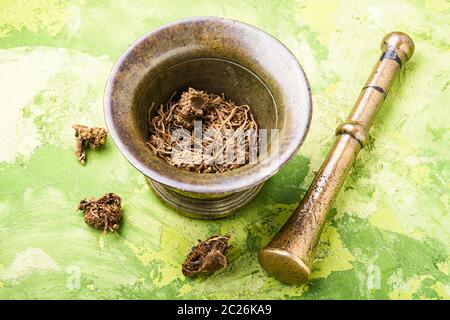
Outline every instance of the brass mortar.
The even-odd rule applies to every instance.
[[[174,22],[163,26],[135,41],[118,60],[108,80],[104,98],[104,107],[106,122],[113,140],[126,159],[143,174],[158,196],[181,213],[196,218],[219,218],[229,215],[252,200],[261,188],[264,181],[273,175],[296,153],[306,137],[310,125],[312,109],[309,84],[302,68],[290,51],[276,39],[255,27],[233,20],[210,17],[199,17]],[[260,128],[279,130],[279,153],[269,153],[255,164],[249,164],[225,173],[198,174],[173,167],[152,153],[145,143],[149,137],[148,114],[153,103],[153,109],[168,101],[174,92],[180,93],[190,87],[218,94],[224,93],[227,98],[239,104],[249,104]]]

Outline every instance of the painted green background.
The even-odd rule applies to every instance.
[[[315,298],[450,299],[449,269],[450,227],[449,215],[450,164],[449,73],[450,3],[444,0],[378,1],[259,1],[180,1],[109,1],[0,0],[0,298],[114,298],[178,298],[277,298],[310,299]],[[300,152],[282,171],[271,179],[254,202],[233,217],[218,221],[198,221],[181,217],[161,204],[149,190],[143,178],[124,159],[110,139],[102,152],[89,152],[87,167],[80,166],[74,155],[73,123],[103,126],[102,95],[108,75],[116,59],[135,38],[167,22],[193,15],[213,15],[237,19],[258,26],[278,38],[298,57],[310,80],[314,107],[312,128]],[[332,142],[334,129],[345,117],[379,54],[379,43],[385,33],[399,29],[410,34],[416,42],[416,54],[403,69],[374,125],[369,147],[361,153],[336,202],[322,237],[312,281],[301,287],[286,286],[266,276],[257,261],[257,251],[273,236],[301,199]],[[197,240],[218,233],[233,234],[229,268],[206,278],[188,279],[182,276],[180,266],[186,253]],[[85,225],[75,205],[84,197],[98,196],[111,191],[123,196],[125,220],[119,233],[106,235]]]

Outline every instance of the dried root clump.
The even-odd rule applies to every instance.
[[[104,195],[104,196],[97,200],[93,199],[88,200],[84,199],[79,203],[78,210],[82,210],[84,213],[84,221],[89,225],[97,229],[100,229],[105,231],[113,231],[119,229],[120,224],[122,217],[121,198],[113,193],[109,193]]]
[[[202,119],[205,114],[205,111],[213,106],[211,103],[209,95],[203,91],[199,91],[189,88],[188,92],[183,92],[181,98],[178,102],[178,107],[171,106],[174,110],[173,114],[174,118],[174,124],[179,125],[186,129],[193,129],[193,121],[196,120]]]
[[[213,236],[203,241],[199,240],[199,244],[191,249],[191,250],[182,266],[182,273],[186,276],[192,276],[204,273],[212,273],[228,266],[228,260],[226,255],[230,248],[228,242],[231,236],[227,235],[225,236]]]
[[[150,131],[151,135],[147,144],[155,155],[159,156],[173,166],[198,173],[208,173],[225,172],[239,167],[249,162],[250,152],[257,153],[257,138],[258,126],[248,105],[237,106],[234,102],[225,100],[224,95],[220,96],[189,88],[188,91],[182,93],[181,98],[177,101],[170,99],[165,105],[161,105],[156,115],[149,117]],[[179,140],[173,138],[172,133],[178,129],[185,129],[190,131],[190,139],[188,146],[199,146],[202,151],[200,157],[193,147],[183,158],[191,160],[178,161],[172,157],[172,151],[176,146],[178,150],[184,149]],[[204,133],[200,139],[194,133],[194,124],[195,120],[202,120],[202,132],[215,132],[207,137]],[[225,152],[242,145],[242,153],[237,152],[233,154],[228,153],[226,161],[220,160],[225,158]],[[254,132],[250,135],[245,134],[249,132]]]
[[[75,124],[73,127],[75,131],[76,143],[76,155],[78,160],[84,165],[86,161],[86,148],[88,147],[91,149],[96,149],[101,146],[106,142],[107,130],[103,128],[93,127],[88,127],[83,125]]]

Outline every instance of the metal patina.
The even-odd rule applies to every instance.
[[[231,214],[252,200],[261,188],[262,183],[278,171],[297,151],[304,141],[310,125],[312,108],[309,85],[301,66],[288,49],[276,39],[255,27],[233,20],[208,17],[201,17],[170,23],[144,36],[133,43],[117,62],[109,79],[104,98],[104,107],[107,126],[116,145],[133,166],[143,174],[160,198],[183,214],[199,218],[219,218]],[[249,164],[225,173],[199,174],[173,167],[152,153],[145,144],[149,136],[148,113],[151,106],[157,106],[168,101],[174,92],[180,93],[190,87],[218,94],[224,93],[226,97],[239,105],[249,104],[260,128],[279,130],[279,154],[269,152],[255,164]]]

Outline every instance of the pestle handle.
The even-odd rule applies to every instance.
[[[414,43],[409,36],[401,32],[392,32],[385,36],[381,44],[382,55],[371,73],[346,121],[336,129],[336,141],[302,201],[280,231],[273,239],[259,254],[259,261],[263,268],[271,275],[281,281],[292,284],[300,284],[308,281],[311,273],[310,267],[313,260],[314,250],[318,241],[328,213],[359,151],[366,145],[368,138],[368,132],[378,111],[402,66],[414,53]]]

